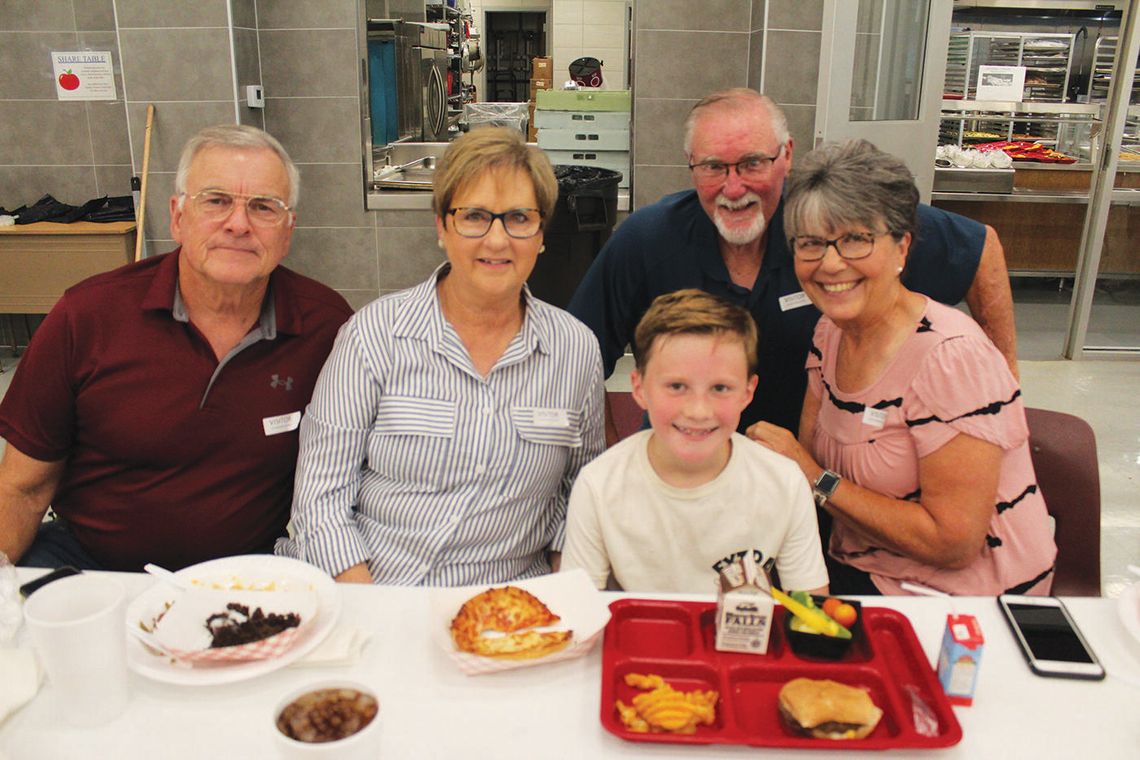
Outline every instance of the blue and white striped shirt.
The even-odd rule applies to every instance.
[[[562,550],[568,495],[580,468],[603,450],[603,380],[600,352],[595,336],[572,316],[524,293],[526,308],[522,328],[486,377],[478,375],[457,333],[445,319],[436,296],[436,283],[446,264],[422,285],[383,297],[363,308],[341,329],[302,422],[292,519],[293,538],[278,540],[277,553],[304,559],[334,575],[365,561],[376,583],[437,586],[503,582],[550,572],[545,550]]]

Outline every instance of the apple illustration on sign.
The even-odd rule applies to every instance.
[[[76,90],[80,85],[80,80],[78,76],[72,73],[70,68],[63,73],[59,75],[59,83],[62,88],[69,91]]]

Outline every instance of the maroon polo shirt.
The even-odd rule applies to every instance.
[[[348,304],[330,288],[279,266],[274,272],[260,322],[238,348],[219,362],[202,334],[186,320],[177,293],[178,251],[92,277],[68,290],[34,335],[0,407],[0,437],[27,455],[43,461],[68,460],[52,506],[91,555],[108,569],[137,570],[148,561],[175,568],[218,557],[271,550],[274,539],[284,534],[291,503],[299,430],[291,421],[304,410],[339,327],[352,315]]]

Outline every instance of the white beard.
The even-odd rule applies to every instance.
[[[713,221],[722,239],[733,245],[746,245],[754,242],[762,236],[766,228],[766,222],[761,203],[761,199],[756,193],[749,193],[734,202],[719,195],[716,200],[717,210],[713,217]],[[757,203],[757,209],[751,222],[746,227],[731,227],[720,217],[720,209],[724,207],[729,209],[738,208],[753,202]]]

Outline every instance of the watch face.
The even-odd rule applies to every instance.
[[[841,479],[838,475],[826,469],[816,482],[813,489],[818,495],[825,499],[831,496],[838,485]]]

